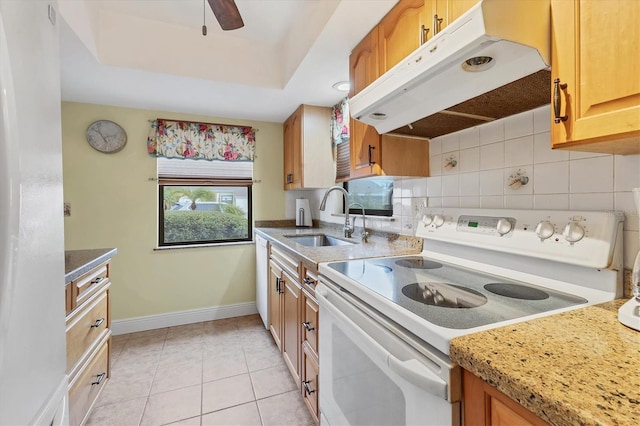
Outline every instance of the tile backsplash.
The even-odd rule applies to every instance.
[[[413,234],[421,204],[432,208],[444,207],[573,210],[616,210],[625,212],[625,266],[631,268],[636,253],[640,248],[639,231],[639,218],[633,199],[632,188],[640,187],[640,155],[624,156],[550,149],[550,106],[537,109],[430,140],[430,177],[405,179],[397,178],[394,182],[394,220],[368,220],[367,227],[407,234]],[[332,216],[335,208],[331,205],[319,215],[321,220],[340,223],[344,218]],[[316,212],[324,190],[308,191],[306,196],[312,200],[312,209]]]

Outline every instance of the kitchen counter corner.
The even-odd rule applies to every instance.
[[[112,258],[117,252],[117,248],[105,248],[101,249],[71,250],[65,251],[65,285],[104,262]]]
[[[621,325],[617,319],[617,310],[627,300],[613,301],[456,338],[451,341],[450,356],[453,361],[499,390],[544,420],[555,425],[635,425],[640,424],[640,375],[637,370],[640,357],[640,333]]]

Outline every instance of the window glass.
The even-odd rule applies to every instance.
[[[393,178],[388,178],[377,177],[373,178],[369,178],[353,180],[345,183],[345,187],[349,191],[350,195],[349,199],[350,203],[360,203],[365,209],[366,215],[393,216],[393,210],[392,200],[393,194]],[[351,207],[349,212],[357,214],[362,212],[360,208]]]
[[[251,224],[251,184],[231,185],[218,185],[210,181],[199,184],[190,183],[189,185],[165,184],[161,182],[159,186],[160,211],[159,218],[159,245],[162,246],[250,241],[252,233]]]

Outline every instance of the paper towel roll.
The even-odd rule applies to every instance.
[[[312,220],[310,207],[308,199],[304,198],[297,198],[296,201],[295,216],[296,214],[296,226],[301,227],[312,227]]]

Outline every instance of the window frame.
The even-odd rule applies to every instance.
[[[245,243],[253,241],[252,194],[253,181],[244,179],[233,180],[211,179],[190,179],[168,178],[159,178],[158,181],[158,243],[159,248],[181,247],[209,245],[210,246],[223,245],[231,243]],[[165,187],[228,187],[233,186],[246,188],[247,192],[247,237],[221,240],[207,240],[176,242],[164,242],[164,235],[165,224],[164,213],[164,191]]]

